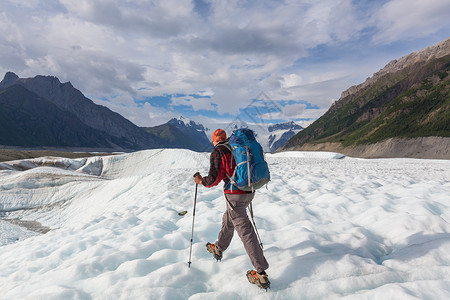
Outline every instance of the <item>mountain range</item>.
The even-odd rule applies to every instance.
[[[89,151],[131,151],[156,148],[182,148],[197,151],[212,151],[210,139],[207,135],[208,129],[196,122],[182,117],[170,119],[167,123],[152,127],[139,127],[120,115],[103,106],[96,104],[86,97],[69,82],[62,83],[55,76],[37,76],[33,78],[20,78],[12,72],[7,72],[4,78],[0,83],[0,145],[4,147],[39,148],[43,147]],[[259,127],[255,130],[261,133],[259,138],[265,150],[271,152],[284,145],[287,140],[302,128],[291,122],[282,124],[265,125],[262,132]]]
[[[63,84],[55,76],[37,76],[33,78],[20,78],[12,72],[8,72],[0,83],[0,145],[5,146],[32,148],[46,147],[61,148],[87,149],[107,151],[130,151],[157,148],[184,148],[196,151],[208,151],[212,148],[202,125],[188,120],[186,125],[183,119],[173,119],[165,124],[149,128],[139,127],[120,115],[103,106],[95,104],[92,100],[87,98],[69,82]]]
[[[343,92],[340,99],[334,103],[326,113],[304,130],[299,132],[288,141],[283,150],[311,150],[334,151],[349,155],[361,157],[393,157],[450,158],[450,38],[444,41],[391,62],[378,72],[361,84],[350,88]]]

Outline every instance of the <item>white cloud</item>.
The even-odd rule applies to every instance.
[[[312,69],[299,72],[300,75],[295,74],[281,75],[273,75],[265,79],[261,83],[261,89],[270,93],[271,99],[300,100],[304,100],[314,104],[320,107],[324,107],[328,108],[333,102],[339,98],[342,91],[351,85],[351,78],[348,74],[357,72],[354,66],[345,70],[339,70],[339,66],[332,64],[326,66],[322,65]],[[328,67],[331,71],[325,71]]]
[[[274,122],[271,120],[281,120],[288,121],[292,120],[309,119],[317,119],[327,111],[327,109],[306,109],[306,105],[302,104],[294,104],[292,105],[287,105],[281,109],[282,111],[266,113],[258,115],[258,119],[260,119],[267,123],[267,122],[272,123]]]
[[[260,119],[267,123],[268,122],[273,123],[272,120],[282,120],[286,121],[298,119],[305,119],[311,117],[311,112],[315,116],[318,110],[316,109],[307,109],[307,105],[302,103],[287,104],[283,106],[275,102],[274,101],[274,105],[276,105],[276,109],[266,113],[262,113],[258,115],[258,119]]]
[[[177,112],[156,107],[147,102],[140,106],[136,104],[132,97],[122,95],[114,97],[112,101],[91,97],[92,100],[97,104],[105,106],[114,111],[126,117],[132,122],[138,126],[145,127],[160,125],[165,123],[170,119],[180,116]]]
[[[289,119],[292,117],[297,117],[298,115],[302,115],[306,108],[306,104],[293,104],[291,105],[287,105],[282,108],[282,113],[285,117],[285,119]]]
[[[301,76],[296,74],[288,74],[282,76],[282,84],[281,84],[283,88],[289,88],[301,85],[303,82],[303,80]]]
[[[215,111],[215,107],[211,104],[211,99],[209,98],[198,98],[190,96],[172,96],[171,99],[171,106],[174,107],[182,105],[187,106],[191,106],[194,110],[198,111],[199,110],[206,110]]]
[[[389,43],[401,39],[407,39],[421,37],[437,32],[443,26],[450,30],[449,22],[450,16],[450,1],[446,0],[392,0],[385,4],[375,15],[373,20],[379,31],[374,37],[374,41],[378,43]]]
[[[148,126],[153,126],[162,124],[166,123],[170,119],[178,117],[180,115],[176,112],[167,110],[152,106],[148,103],[145,103],[142,110],[137,111],[147,114],[146,117],[136,117],[135,124],[145,127]]]
[[[36,8],[39,4],[40,0],[29,0],[25,1],[21,0],[6,0],[14,5],[20,7],[32,8],[32,9]]]
[[[132,1],[110,0],[60,0],[64,5],[68,12],[84,20],[111,28],[122,33],[130,34],[137,33],[155,37],[164,38],[177,35],[186,30],[185,24],[189,24],[194,21],[192,13],[193,6],[191,0],[170,0],[148,1]]]

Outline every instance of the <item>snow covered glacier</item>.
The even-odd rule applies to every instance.
[[[45,234],[36,233],[0,219],[0,299],[257,299],[264,297],[275,299],[450,299],[450,160],[384,159],[369,160],[350,158],[334,153],[289,152],[267,155],[272,177],[268,187],[258,190],[254,202],[255,219],[270,267],[267,271],[273,286],[267,293],[248,283],[244,272],[252,267],[237,235],[219,264],[204,249],[205,243],[216,239],[225,205],[221,187],[209,189],[200,187],[198,193],[191,269],[187,264],[188,260],[195,186],[191,176],[198,171],[205,175],[209,165],[209,154],[182,150],[160,149],[110,156],[75,160],[49,157],[23,161],[0,163],[0,214],[3,219],[17,219],[37,221],[52,230]],[[184,210],[189,211],[184,217],[177,214]]]

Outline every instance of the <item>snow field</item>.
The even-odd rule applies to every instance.
[[[348,158],[335,153],[313,153],[291,152],[267,155],[272,177],[267,189],[258,190],[254,203],[255,219],[270,266],[268,272],[273,286],[267,293],[248,283],[244,273],[252,267],[237,234],[221,262],[217,264],[204,247],[206,242],[214,242],[220,229],[225,204],[221,186],[209,189],[199,186],[197,201],[191,269],[188,265],[195,185],[191,176],[197,171],[206,174],[209,167],[209,154],[180,150],[149,150],[129,154],[76,160],[45,158],[16,163],[31,169],[20,171],[11,163],[2,165],[5,170],[0,172],[0,213],[10,218],[36,220],[54,229],[44,235],[36,234],[0,220],[0,273],[1,299],[258,299],[262,297],[272,299],[393,299],[445,299],[450,297],[450,161],[398,159],[368,160]],[[184,217],[177,216],[181,210],[189,210]]]

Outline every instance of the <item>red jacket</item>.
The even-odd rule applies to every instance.
[[[232,176],[235,168],[235,161],[230,150],[223,144],[226,142],[221,142],[216,145],[212,152],[210,156],[210,169],[208,175],[202,178],[202,184],[206,187],[212,187],[218,185],[223,179],[224,183],[224,194],[244,194],[249,192],[240,190],[236,187],[231,185],[228,176]]]

